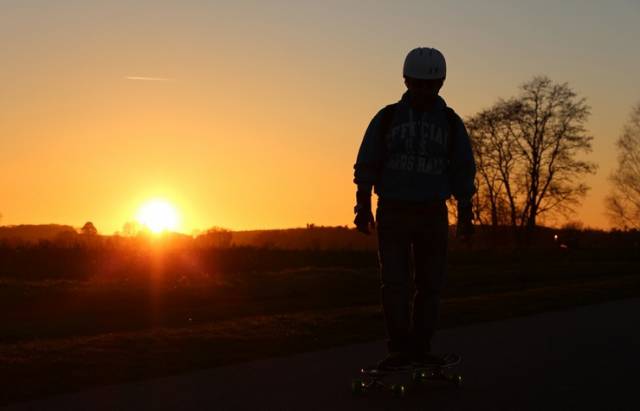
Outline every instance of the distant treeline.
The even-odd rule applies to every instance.
[[[174,248],[208,248],[225,249],[239,247],[244,248],[249,247],[265,249],[298,250],[377,250],[377,238],[375,234],[367,236],[348,226],[327,227],[310,224],[305,228],[271,230],[233,231],[216,227],[194,237],[177,233],[166,233],[160,236],[142,233],[135,236],[103,236],[91,231],[77,230],[70,226],[60,225],[29,225],[0,227],[0,246],[5,247],[31,246],[36,245],[66,248],[89,247],[107,248],[134,247],[147,244],[160,244]],[[541,248],[570,247],[596,248],[637,247],[640,243],[640,231],[609,231],[584,229],[577,225],[570,225],[560,229],[543,227],[536,227],[534,231],[506,226],[477,226],[472,245],[461,244],[456,240],[454,226],[450,228],[450,248],[455,249],[509,249],[527,247]]]
[[[347,269],[357,269],[377,266],[375,236],[366,236],[345,227],[310,227],[298,229],[240,232],[215,229],[196,237],[174,234],[159,236],[142,235],[133,237],[90,235],[71,232],[64,227],[58,236],[33,242],[0,237],[0,278],[20,280],[92,280],[139,280],[158,279],[170,282],[201,279],[228,281],[236,273],[273,272],[311,267],[341,267]],[[470,245],[458,244],[453,237],[450,263],[454,265],[467,264],[492,266],[497,263],[531,261],[570,261],[575,258],[584,261],[640,261],[640,235],[639,231],[611,232],[590,230],[538,228],[523,246],[518,233],[509,228],[479,227],[474,243]]]
[[[497,249],[536,248],[563,248],[572,247],[595,248],[638,247],[640,243],[640,231],[609,231],[586,229],[570,226],[558,229],[537,226],[534,230],[508,226],[476,226],[476,231],[471,244],[462,244],[456,239],[454,226],[450,226],[449,244],[451,249]],[[234,232],[228,231],[211,231],[196,238],[196,243],[218,246],[246,246],[281,249],[348,250],[377,250],[377,238],[375,234],[367,236],[346,227],[320,227],[311,225],[306,228],[279,230]]]
[[[213,228],[195,236],[191,236],[178,233],[166,233],[160,236],[141,231],[134,235],[121,236],[117,234],[112,236],[97,235],[97,231],[78,230],[70,226],[50,224],[51,225],[34,225],[0,226],[0,245],[12,247],[40,244],[47,244],[63,247],[92,246],[135,243],[140,244],[159,242],[179,247],[220,248],[246,247],[272,248],[298,250],[303,249],[327,249],[370,250],[376,248],[376,236],[365,236],[354,229],[350,229],[345,226],[323,227],[310,224],[305,228],[271,230],[233,231],[222,228]]]
[[[40,241],[57,241],[67,236],[75,237],[77,231],[71,226],[67,225],[47,224],[41,225],[26,225],[4,226],[0,226],[0,240],[6,244],[13,244],[36,243]]]

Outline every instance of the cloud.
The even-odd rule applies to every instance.
[[[128,76],[124,79],[131,80],[150,81],[171,81],[174,80],[169,78],[153,77],[131,76],[130,76]]]

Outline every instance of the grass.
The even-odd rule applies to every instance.
[[[244,361],[384,338],[384,325],[379,304],[379,284],[375,252],[351,251],[308,251],[241,249],[140,254],[135,247],[128,251],[71,249],[42,248],[0,249],[0,404],[41,397],[107,384],[164,376]],[[640,296],[640,255],[636,249],[575,249],[567,250],[453,251],[442,306],[442,327],[447,328],[618,299]]]
[[[0,404],[84,389],[89,387],[169,375],[250,360],[283,355],[384,338],[382,316],[378,304],[364,304],[353,306],[332,308],[328,307],[258,315],[245,315],[201,323],[167,326],[84,335],[22,339],[0,345],[0,386],[5,387],[0,398]],[[550,285],[532,284],[506,290],[495,290],[475,295],[461,294],[443,299],[442,328],[448,328],[485,321],[495,320],[617,299],[640,296],[640,277],[637,273],[559,282]],[[285,274],[271,273],[275,277]]]

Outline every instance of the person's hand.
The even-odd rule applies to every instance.
[[[354,222],[358,231],[368,235],[371,231],[375,229],[375,223],[371,208],[371,187],[367,187],[359,186],[356,195],[356,205],[354,211],[356,215]]]
[[[356,216],[354,222],[358,231],[368,235],[371,231],[375,229],[375,224],[374,217],[371,210],[371,205],[367,206],[357,205],[355,210]]]
[[[475,231],[472,220],[473,220],[473,216],[472,207],[470,203],[468,204],[458,204],[458,220],[456,230],[456,235],[462,242],[466,243],[470,242],[471,238]]]

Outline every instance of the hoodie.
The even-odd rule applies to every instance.
[[[419,202],[444,201],[453,195],[459,204],[468,204],[475,191],[474,181],[476,169],[469,137],[462,120],[457,114],[453,113],[454,119],[450,122],[445,101],[439,95],[430,111],[419,111],[410,104],[408,92],[405,92],[395,108],[393,116],[384,136],[380,135],[385,131],[383,109],[378,112],[371,121],[366,131],[359,150],[354,168],[354,181],[358,186],[367,189],[372,186],[380,199]]]

